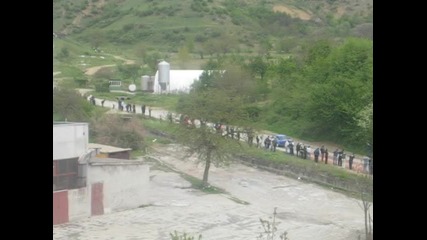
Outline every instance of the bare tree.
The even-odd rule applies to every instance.
[[[263,228],[263,232],[261,232],[257,239],[274,240],[278,231],[277,226],[276,218],[277,212],[277,207],[275,207],[274,210],[273,214],[272,221],[267,220],[260,218],[260,221]],[[285,230],[283,233],[279,235],[280,239],[283,240],[289,240],[287,237],[287,233]]]
[[[367,175],[366,179],[362,180],[358,183],[360,191],[360,194],[361,202],[358,202],[359,207],[360,206],[364,213],[365,236],[365,240],[372,240],[373,235],[372,232],[372,227],[373,219],[370,214],[370,209],[373,204],[372,197],[372,181],[371,176]]]

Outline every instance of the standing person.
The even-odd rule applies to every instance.
[[[269,136],[267,136],[264,141],[265,150],[266,148],[268,150],[270,146],[270,140]]]
[[[142,114],[145,115],[146,106],[144,104],[141,106]]]
[[[341,161],[341,165],[344,169],[345,167],[345,165],[346,155],[343,149],[341,152],[341,157],[342,155],[341,159],[342,163]]]
[[[294,155],[294,149],[293,142],[289,142],[288,146],[289,150],[289,153],[292,155]]]
[[[305,145],[304,144],[302,153],[303,159],[307,159],[307,155],[308,151],[307,150],[307,146]]]
[[[151,111],[152,111],[151,107],[148,107],[149,116],[151,119]]]
[[[169,112],[168,111],[167,118],[171,124],[173,121],[173,117],[171,112]]]
[[[325,164],[328,164],[328,156],[329,154],[328,149],[325,149]]]
[[[317,147],[314,151],[314,159],[317,164],[318,160],[320,153],[320,149],[318,148]]]
[[[247,137],[249,146],[252,147],[253,143],[253,134],[254,134],[252,130],[250,129],[248,130],[247,131]]]
[[[355,156],[353,152],[349,157],[349,169],[351,170],[352,169],[353,161],[353,160]]]
[[[289,146],[289,141],[287,140],[285,140],[284,146],[285,152],[289,153],[288,144]]]
[[[258,135],[256,137],[256,147],[259,148],[259,145],[260,139]]]
[[[136,107],[134,103],[132,106],[132,112],[135,113],[136,113]]]
[[[300,152],[300,146],[301,148],[299,141],[296,146],[296,154],[297,158]]]
[[[365,172],[369,172],[369,157],[365,156],[363,159],[363,169]]]
[[[321,161],[324,161],[325,149],[324,145],[322,145],[320,149],[321,157]]]
[[[312,149],[310,145],[308,145],[306,149],[306,154],[309,160],[311,160],[311,157]]]
[[[101,101],[101,104],[103,108],[104,106],[105,99]]]
[[[344,150],[342,150],[338,152],[338,166],[342,166],[343,164],[343,162]]]
[[[337,165],[338,155],[338,149],[336,149],[333,153],[333,165]]]
[[[276,151],[277,143],[277,139],[275,138],[273,138],[272,143],[272,151],[275,152]]]

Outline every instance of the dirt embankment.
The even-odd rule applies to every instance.
[[[273,7],[273,11],[276,12],[280,12],[285,13],[295,18],[298,18],[302,20],[310,20],[312,16],[311,15],[311,14],[302,10],[294,8],[289,6],[281,5],[276,5]]]

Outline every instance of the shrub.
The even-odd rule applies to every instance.
[[[128,118],[124,118],[121,116],[106,114],[102,118],[95,120],[91,123],[93,124],[91,135],[97,143],[110,145],[125,148],[132,148],[132,150],[138,150],[143,149],[144,145],[144,136],[145,130],[138,118],[134,117]]]

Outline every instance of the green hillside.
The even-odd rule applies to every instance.
[[[74,39],[79,42],[93,47],[106,48],[113,52],[122,53],[134,58],[142,56],[147,52],[154,51],[172,53],[177,53],[183,48],[199,57],[201,53],[206,56],[216,53],[234,53],[257,54],[267,51],[275,53],[290,53],[295,52],[299,45],[304,41],[325,38],[338,40],[348,36],[367,37],[372,37],[372,17],[373,13],[372,0],[367,1],[301,0],[270,0],[182,0],[178,1],[168,0],[105,0],[77,1],[55,0],[53,6],[54,32],[61,36]]]

